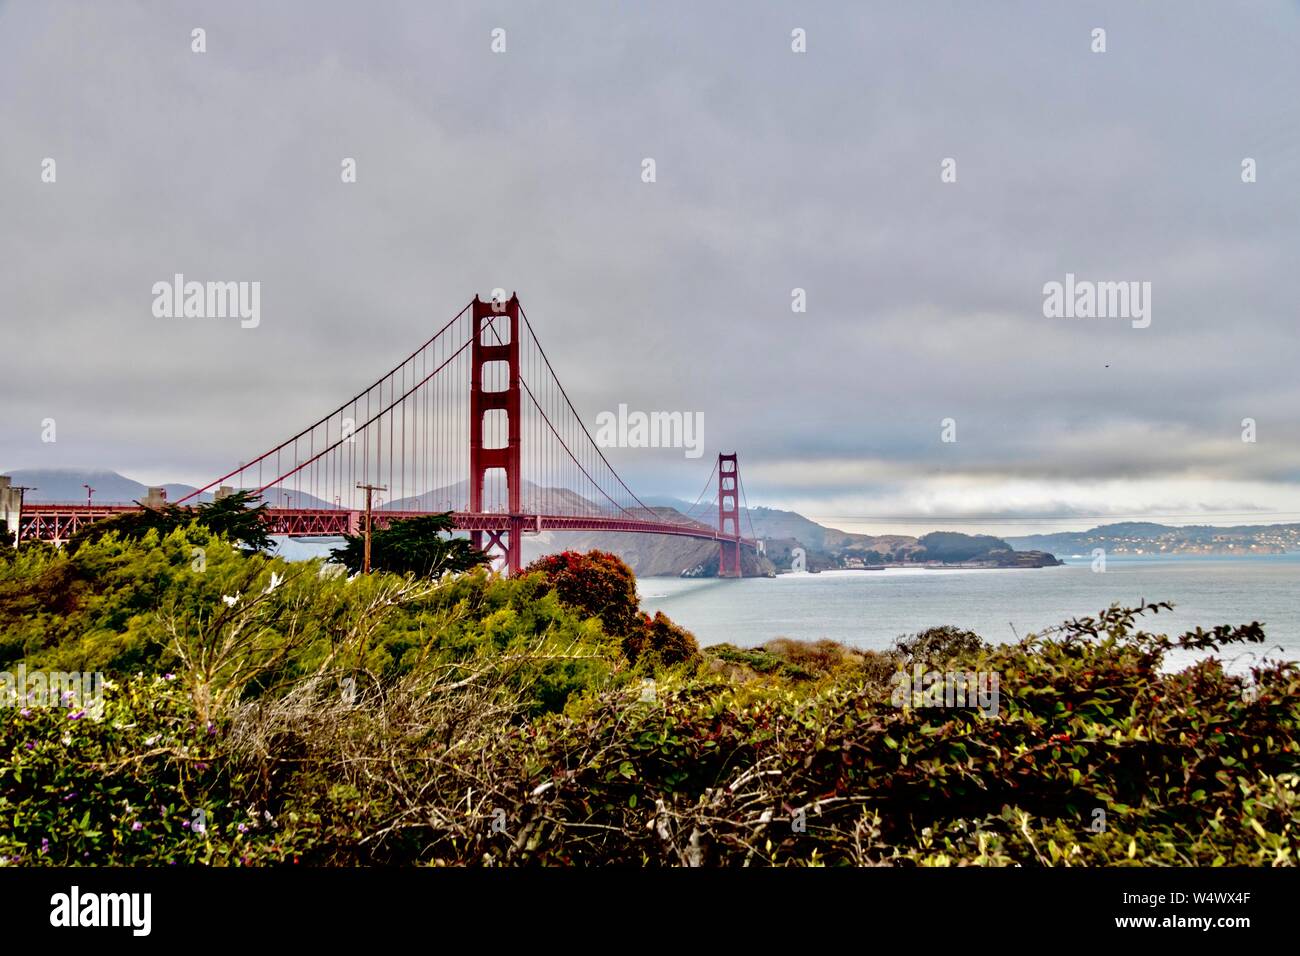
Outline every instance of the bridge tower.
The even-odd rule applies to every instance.
[[[741,577],[741,559],[739,513],[738,470],[737,455],[733,453],[728,455],[720,453],[718,459],[718,505],[719,511],[718,526],[719,534],[733,538],[733,541],[721,541],[720,548],[719,577]]]
[[[470,532],[474,547],[483,548],[484,533],[488,536],[488,547],[497,547],[504,553],[507,571],[512,574],[520,571],[522,531],[525,523],[521,511],[520,447],[521,413],[520,388],[520,306],[516,293],[507,302],[483,301],[476,295],[472,304],[474,335],[471,348],[469,511],[482,514],[484,485],[488,471],[499,468],[505,472],[508,496],[509,530]],[[484,448],[484,421],[488,411],[504,410],[507,420],[507,445],[500,447]],[[508,366],[508,387],[504,390],[486,391],[483,380],[486,365],[504,361]],[[502,329],[492,321],[503,316],[508,319],[508,342],[498,342]]]

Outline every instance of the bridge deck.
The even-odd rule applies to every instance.
[[[458,531],[509,532],[515,524],[526,534],[547,531],[596,531],[662,534],[714,541],[738,542],[743,546],[756,549],[756,542],[742,537],[738,539],[698,523],[679,523],[622,517],[565,515],[452,512]],[[139,510],[138,505],[34,504],[24,507],[21,524],[23,540],[65,541],[83,525],[117,514]],[[269,533],[292,537],[322,537],[361,533],[365,512],[346,509],[309,509],[269,508],[265,512]],[[437,512],[377,510],[371,514],[375,527],[385,527],[390,521],[428,515]]]

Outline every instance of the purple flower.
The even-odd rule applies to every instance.
[[[34,742],[28,741],[26,745],[26,750],[34,750]]]
[[[31,709],[23,708],[20,712],[20,716],[26,718],[31,716]]]
[[[73,720],[79,720],[85,716],[84,710],[79,710],[78,712],[68,714],[68,719]]]
[[[41,841],[41,848],[40,852],[43,854],[48,852],[49,847],[49,843],[48,838],[43,837]]]
[[[237,826],[237,831],[241,834],[247,832],[247,828],[245,824],[241,823]]]
[[[182,828],[189,828],[190,826],[190,820],[186,820],[182,822]]]
[[[132,828],[133,831],[138,831],[144,828],[141,822],[137,821],[133,823]]]

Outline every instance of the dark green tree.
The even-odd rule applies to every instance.
[[[188,523],[191,510],[174,505],[165,505],[157,508],[142,508],[137,511],[125,512],[84,525],[68,538],[67,553],[74,554],[84,545],[92,544],[113,533],[123,540],[138,540],[146,536],[150,530],[156,530],[161,537]]]
[[[195,518],[210,531],[235,542],[241,542],[246,549],[256,551],[265,550],[273,543],[265,522],[265,514],[268,506],[253,491],[239,491],[215,501],[200,504],[195,510]]]
[[[242,544],[247,550],[255,551],[267,548],[272,542],[264,524],[265,502],[257,503],[260,497],[251,491],[239,491],[213,502],[203,503],[194,508],[167,503],[159,507],[143,507],[136,511],[126,512],[85,525],[69,538],[68,551],[73,554],[84,544],[96,542],[108,534],[115,533],[123,540],[140,540],[152,529],[162,536],[196,521],[213,533]]]
[[[449,536],[455,527],[451,512],[392,521],[386,528],[374,528],[371,535],[371,569],[436,578],[444,573],[461,573],[488,563],[488,555],[473,546],[469,540]],[[364,535],[347,535],[343,547],[332,549],[330,561],[343,564],[351,574],[362,570],[364,558]]]

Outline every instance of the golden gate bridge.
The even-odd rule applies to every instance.
[[[270,534],[297,537],[356,535],[362,528],[367,488],[383,490],[388,498],[371,513],[374,527],[425,514],[451,512],[457,528],[468,532],[476,546],[490,551],[511,574],[521,569],[523,536],[548,531],[592,531],[663,534],[714,541],[719,545],[719,577],[740,577],[742,549],[760,550],[751,525],[749,538],[740,531],[743,491],[736,454],[719,454],[700,496],[686,513],[646,506],[617,473],[577,413],[517,298],[483,300],[477,296],[415,351],[376,382],[298,433],[177,500],[182,505],[247,489],[267,498],[266,521]],[[85,523],[153,504],[30,503],[19,516],[19,539],[65,540]],[[694,515],[716,474],[716,514],[699,521]]]

